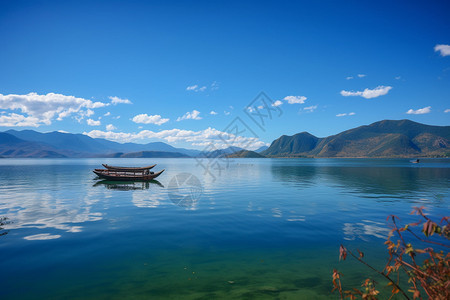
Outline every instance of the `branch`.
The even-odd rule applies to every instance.
[[[408,228],[407,230],[414,236],[421,241],[426,243],[430,243],[445,247],[450,248],[450,245],[443,244],[441,243],[428,240],[425,240],[418,236],[411,230]]]
[[[354,255],[351,251],[347,249],[348,253],[350,253],[350,255],[374,271],[387,279],[402,293],[405,298],[409,300],[410,299],[406,293],[388,276],[382,272],[381,272],[370,265],[358,257]]]
[[[424,273],[424,272],[402,260],[396,260],[400,263],[405,265],[415,271],[422,274],[426,278],[431,278],[437,282],[440,280],[430,274]]]

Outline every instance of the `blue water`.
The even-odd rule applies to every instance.
[[[0,217],[7,217],[10,223],[2,226],[4,235],[0,237],[0,269],[3,275],[0,281],[0,297],[7,299],[299,299],[337,299],[338,295],[330,293],[332,268],[339,268],[345,275],[346,283],[357,286],[368,271],[355,262],[338,262],[338,249],[340,244],[365,250],[368,260],[375,264],[383,262],[384,242],[388,232],[386,217],[392,213],[400,216],[402,222],[416,221],[418,216],[408,215],[414,206],[425,206],[429,215],[438,218],[450,213],[450,160],[428,159],[416,165],[401,159],[234,159],[210,165],[208,169],[194,159],[0,159]],[[166,169],[156,183],[119,183],[99,181],[91,171],[102,163],[114,165],[141,166],[157,163],[155,171]]]

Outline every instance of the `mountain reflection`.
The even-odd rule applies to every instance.
[[[407,166],[403,167],[353,166],[322,166],[300,165],[294,166],[272,165],[270,170],[274,176],[284,182],[293,183],[301,187],[306,187],[319,184],[323,184],[324,180],[328,180],[356,194],[363,194],[365,198],[369,195],[374,195],[378,198],[400,197],[401,198],[422,192],[432,192],[435,196],[447,189],[450,178],[450,169],[437,167],[411,167]]]
[[[450,176],[450,169],[446,168],[413,168],[407,167],[401,168],[395,167],[326,167],[321,170],[325,175],[341,185],[355,189],[359,193],[392,196],[396,197],[424,191],[432,191],[435,193],[447,187],[447,183]]]
[[[272,165],[271,170],[275,177],[279,177],[283,182],[293,182],[300,186],[307,187],[315,184],[317,180],[317,176],[318,168],[314,166],[293,166],[285,165],[287,166],[279,165]]]
[[[97,182],[93,185],[94,187],[103,186],[107,188],[107,189],[124,191],[135,190],[145,190],[150,188],[150,186],[155,185],[164,188],[164,185],[159,182],[160,181],[154,180],[145,182],[141,181],[134,182],[130,181],[123,181],[125,182],[117,181],[113,181],[103,180]]]

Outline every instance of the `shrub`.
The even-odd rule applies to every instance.
[[[398,217],[391,215],[387,219],[391,221],[393,226],[385,243],[388,251],[388,257],[384,268],[380,271],[364,261],[364,253],[357,249],[357,254],[341,245],[339,259],[345,260],[349,255],[388,280],[388,285],[392,287],[390,299],[400,293],[405,299],[421,299],[424,295],[431,299],[450,299],[450,253],[448,252],[450,235],[449,217],[443,217],[439,224],[435,222],[425,215],[423,207],[415,207],[411,214],[418,214],[421,218],[418,222],[399,227],[397,223]],[[360,298],[365,299],[378,299],[380,291],[376,287],[376,282],[371,278],[367,278],[360,289],[343,290],[341,282],[341,273],[335,269],[333,273],[333,291],[337,290],[340,294],[341,299],[347,298],[354,299]],[[423,249],[416,248],[406,240],[405,233],[410,233],[409,237],[413,237],[424,245],[431,245]],[[400,281],[400,272],[407,275],[409,287],[403,287]],[[424,237],[413,231],[423,223],[422,232]],[[396,242],[393,241],[394,237],[398,238]],[[434,248],[447,250],[438,250]]]

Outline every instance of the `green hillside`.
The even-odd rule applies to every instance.
[[[304,132],[291,136],[282,136],[273,142],[269,148],[260,154],[271,157],[391,157],[424,157],[445,156],[448,154],[450,146],[450,126],[434,126],[417,123],[409,120],[384,120],[372,124],[351,129],[335,135],[324,138],[318,138],[306,132]]]
[[[227,157],[232,158],[262,158],[266,157],[254,151],[242,150],[240,151],[239,151],[229,155],[227,155]]]

